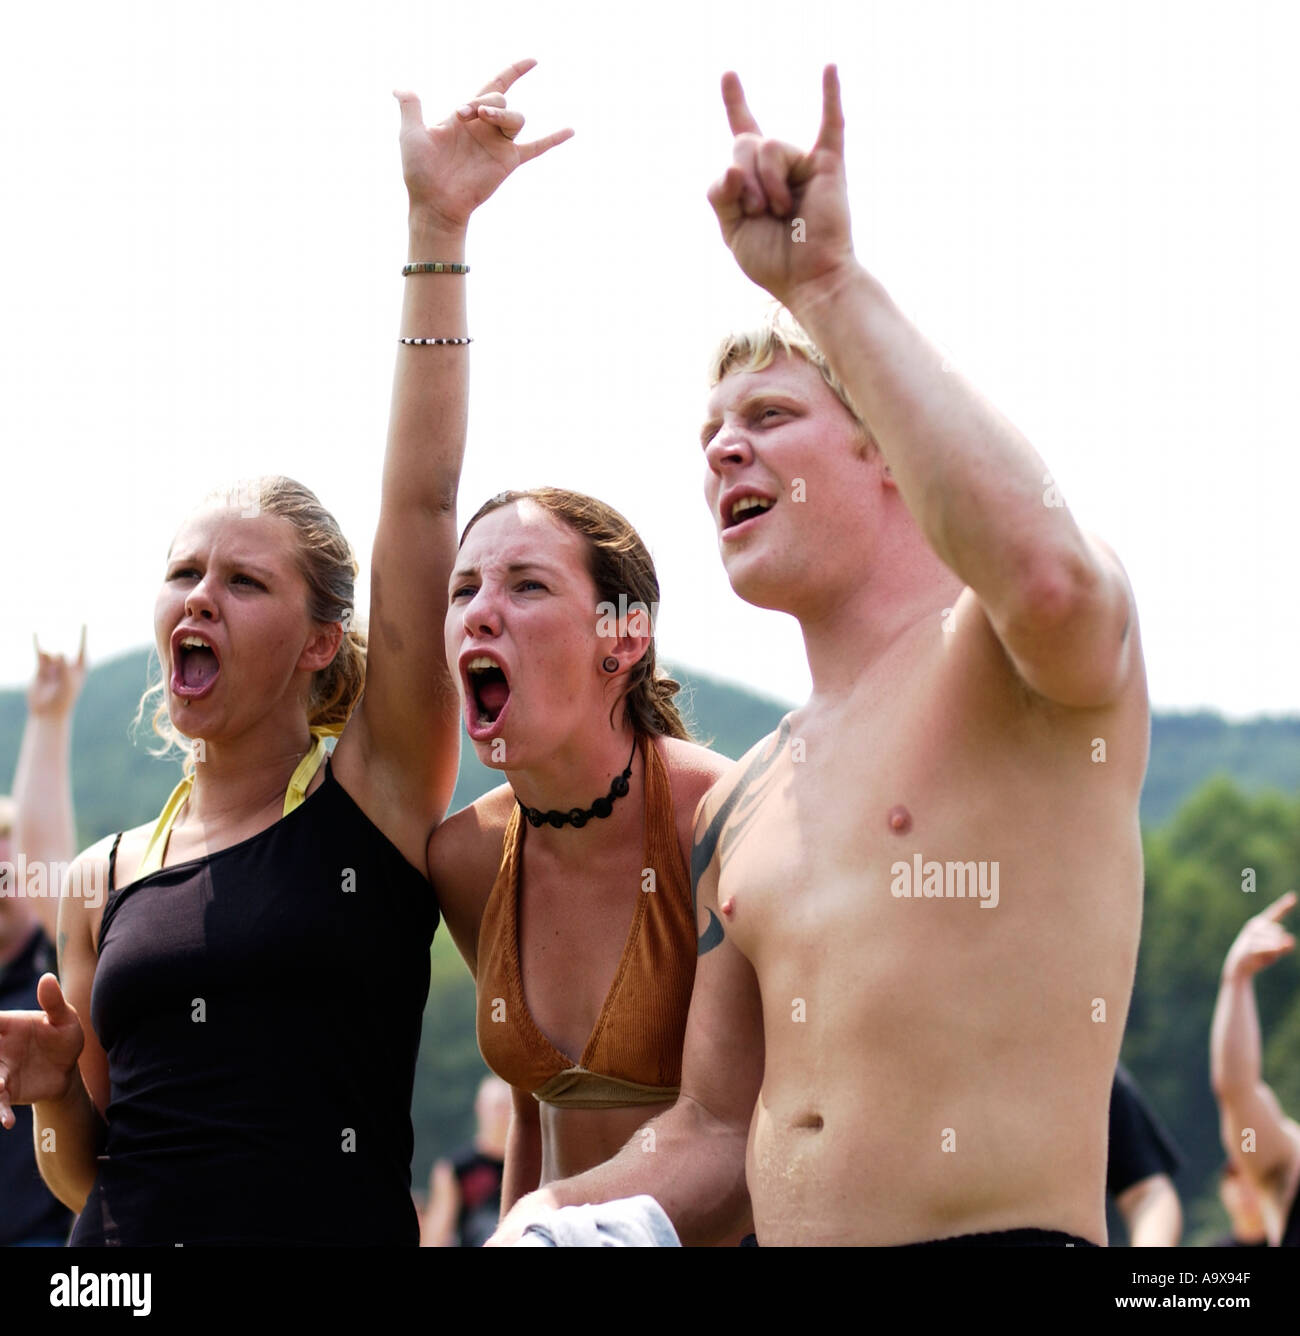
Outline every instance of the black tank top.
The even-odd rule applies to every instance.
[[[114,845],[91,1001],[91,1021],[108,1058],[111,1088],[106,1142],[93,1189],[70,1239],[71,1246],[209,1244],[418,1244],[418,1226],[410,1196],[412,1087],[438,910],[428,881],[365,816],[334,777],[327,761],[324,781],[296,809],[256,836],[205,858],[162,869],[120,890],[113,890]]]

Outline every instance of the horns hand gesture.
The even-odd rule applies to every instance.
[[[837,70],[832,64],[824,69],[822,122],[815,145],[806,153],[792,145],[764,137],[747,103],[738,75],[728,72],[722,79],[722,94],[733,136],[733,163],[708,192],[725,240],[744,273],[788,307],[833,282],[854,263],[843,157],[843,116]]]
[[[404,175],[412,208],[427,210],[439,225],[449,230],[464,229],[473,210],[486,200],[515,168],[573,136],[570,128],[524,143],[517,142],[525,120],[521,112],[507,107],[506,94],[510,87],[537,63],[524,59],[505,69],[459,109],[431,128],[424,125],[420,101],[413,92],[394,92],[401,109],[400,143]]]

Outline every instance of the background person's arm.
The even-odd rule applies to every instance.
[[[1280,921],[1296,904],[1296,892],[1290,892],[1244,924],[1225,958],[1211,1029],[1211,1084],[1219,1105],[1221,1136],[1225,1152],[1245,1173],[1261,1194],[1270,1197],[1276,1207],[1295,1174],[1296,1162],[1300,1157],[1300,1126],[1284,1113],[1275,1095],[1262,1076],[1260,1028],[1253,983],[1255,974],[1294,949],[1294,939]]]
[[[420,1247],[451,1247],[456,1245],[456,1222],[460,1207],[460,1194],[454,1169],[448,1160],[440,1159],[434,1163],[430,1177],[428,1201],[421,1220]]]
[[[26,858],[30,883],[33,864],[43,867],[46,895],[28,898],[50,942],[56,941],[61,874],[76,856],[76,835],[70,773],[71,720],[86,675],[85,630],[83,626],[79,654],[75,660],[42,652],[36,644],[37,668],[27,692],[27,714],[13,786],[15,808],[14,849]]]
[[[1133,604],[1127,581],[1112,553],[1082,533],[1058,497],[1042,460],[1021,433],[957,373],[899,310],[879,282],[859,264],[853,252],[843,153],[843,118],[835,67],[826,68],[823,119],[818,139],[810,153],[762,136],[734,73],[724,77],[723,94],[735,143],[734,163],[708,193],[726,240],[743,272],[787,306],[827,357],[877,442],[903,499],[934,551],[969,587],[1022,679],[1039,694],[1065,705],[1087,707],[1110,703],[1127,680],[1131,664]],[[792,224],[797,215],[804,223],[802,239],[795,240]]]

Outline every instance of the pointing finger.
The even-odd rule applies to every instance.
[[[844,121],[838,77],[836,66],[832,64],[825,67],[823,75],[823,109],[821,126],[815,148],[828,150],[842,156]]]
[[[80,643],[78,657],[78,668],[84,668],[86,659],[86,647],[87,627],[83,623],[81,630]]]
[[[537,61],[531,58],[518,61],[500,73],[480,90],[478,96],[492,92],[505,93],[511,85],[536,65]]]
[[[748,107],[739,77],[733,72],[729,71],[722,77],[722,95],[728,118],[729,125],[734,135],[746,133],[760,134],[759,126]]]
[[[540,139],[516,146],[522,163],[534,158],[572,137],[574,132],[570,127],[557,131]]]

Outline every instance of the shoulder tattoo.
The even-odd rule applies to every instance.
[[[788,743],[791,728],[788,716],[783,720],[769,749],[756,756],[703,830],[694,838],[691,860],[692,905],[698,922],[698,888],[701,879],[716,855],[719,876],[738,845],[750,828],[762,799],[773,779],[772,770]],[[720,920],[710,908],[707,922],[697,942],[697,956],[703,956],[722,942],[725,934]]]

